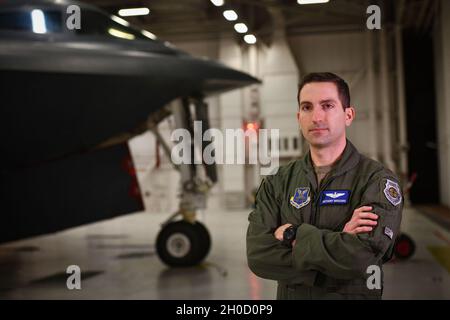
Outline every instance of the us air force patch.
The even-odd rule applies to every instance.
[[[391,180],[387,179],[386,184],[384,190],[384,194],[387,199],[392,205],[396,206],[400,204],[402,200],[402,198],[399,185],[395,182]]]
[[[295,190],[295,194],[290,199],[290,201],[291,205],[298,209],[299,209],[307,205],[310,201],[310,190],[307,186],[303,188],[298,188]]]

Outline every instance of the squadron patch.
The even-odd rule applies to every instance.
[[[393,231],[388,227],[385,227],[384,230],[384,234],[390,238],[392,240],[394,235]]]
[[[307,205],[310,201],[310,188],[306,187],[302,187],[304,188],[296,188],[294,196],[291,197],[290,200],[291,205],[293,206],[297,209],[299,209]]]
[[[384,190],[384,194],[387,199],[392,205],[396,206],[400,204],[402,200],[402,198],[399,185],[395,182],[391,180],[387,179],[386,184]]]

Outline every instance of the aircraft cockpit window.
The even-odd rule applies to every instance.
[[[44,34],[45,33],[50,33],[61,32],[62,24],[62,19],[61,12],[53,10],[45,10],[35,9],[31,11],[4,11],[0,12],[0,30],[25,31]]]

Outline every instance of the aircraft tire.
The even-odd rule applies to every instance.
[[[200,244],[199,257],[199,261],[202,261],[208,254],[210,250],[211,246],[211,238],[209,233],[206,227],[201,222],[197,221],[194,225],[196,228],[201,239]]]
[[[401,260],[405,260],[409,258],[414,254],[416,246],[415,245],[414,241],[407,235],[403,233],[401,233],[398,237],[395,243],[394,248],[394,253],[395,257]]]
[[[205,227],[198,222],[193,224],[183,220],[180,221],[172,222],[165,226],[159,233],[157,237],[156,248],[159,258],[167,265],[173,267],[183,267],[196,265],[204,259],[209,250],[210,244],[209,235]]]

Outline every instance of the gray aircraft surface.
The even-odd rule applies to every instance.
[[[147,130],[152,130],[167,153],[170,149],[157,130],[157,124],[172,114],[177,126],[193,131],[193,120],[202,121],[203,131],[209,128],[207,107],[203,97],[258,83],[257,79],[213,61],[193,57],[156,38],[150,32],[132,27],[125,21],[86,4],[63,0],[2,0],[0,4],[0,127],[2,156],[0,162],[0,199],[1,203],[0,242],[7,242],[57,231],[142,210],[143,204],[136,175],[127,142],[130,138]],[[171,266],[183,266],[196,264],[207,256],[210,246],[210,237],[206,227],[195,219],[196,210],[202,206],[210,186],[217,181],[216,166],[204,164],[207,179],[199,179],[198,170],[194,165],[180,165],[176,167],[181,174],[182,190],[179,210],[165,222],[157,238],[157,251],[162,261]],[[67,27],[67,10],[72,4],[80,8],[81,28],[72,30]]]

